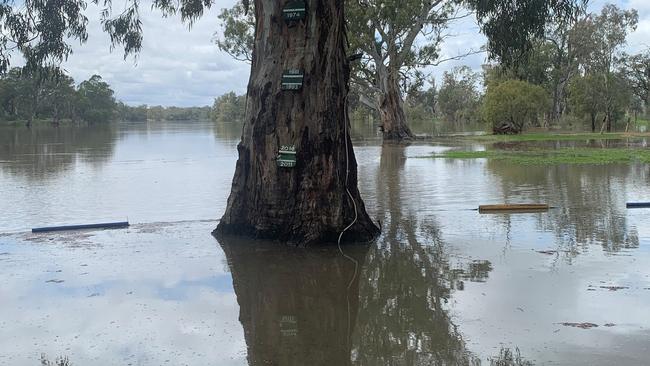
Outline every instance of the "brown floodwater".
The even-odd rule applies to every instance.
[[[66,355],[74,365],[423,365],[650,365],[650,209],[626,210],[627,201],[650,201],[650,165],[642,164],[522,166],[505,161],[428,159],[420,157],[452,148],[486,148],[449,139],[406,147],[381,146],[372,128],[354,128],[361,192],[371,216],[382,223],[383,233],[373,245],[336,247],[288,248],[276,244],[236,240],[220,243],[210,235],[225,207],[235,163],[240,128],[237,124],[189,123],[124,123],[98,127],[0,128],[0,365],[38,365],[42,353],[51,359]],[[31,234],[30,227],[123,220],[128,218],[130,229]],[[475,210],[480,204],[538,202],[555,207],[548,212],[482,215]]]

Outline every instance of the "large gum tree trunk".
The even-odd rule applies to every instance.
[[[367,215],[357,187],[357,166],[349,135],[344,132],[350,126],[345,106],[348,90],[349,66],[345,51],[344,0],[307,0],[307,18],[290,27],[283,20],[282,11],[285,1],[271,0],[255,0],[256,27],[251,74],[249,82],[246,118],[241,141],[237,148],[239,156],[226,211],[215,231],[216,235],[235,235],[266,239],[274,239],[302,245],[335,241],[342,230],[356,218],[356,222],[344,236],[346,241],[367,241],[378,235],[378,229]],[[282,91],[281,84],[283,70],[298,69],[304,72],[304,81],[301,89],[296,91]],[[279,167],[275,161],[282,145],[294,145],[296,152],[296,165],[292,168]],[[349,198],[346,186],[354,200]]]
[[[414,135],[411,131],[406,122],[406,116],[404,110],[403,101],[399,89],[396,77],[387,75],[382,77],[381,86],[382,93],[380,97],[379,110],[383,133],[383,140],[395,142],[414,139]]]

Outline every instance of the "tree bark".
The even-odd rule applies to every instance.
[[[590,115],[591,119],[591,129],[592,133],[595,133],[596,127],[596,114],[592,112]]]
[[[608,112],[606,116],[607,120],[607,131],[608,133],[612,132],[612,116],[610,112]]]
[[[566,107],[566,79],[562,79],[556,84],[554,88],[553,99],[553,103],[551,115],[551,123],[556,125],[559,124]]]
[[[344,0],[307,0],[307,18],[289,27],[282,18],[282,4],[286,1],[266,0],[255,0],[256,26],[251,73],[248,88],[247,112],[241,141],[238,146],[238,159],[226,211],[215,231],[217,235],[240,235],[263,239],[273,239],[301,245],[335,241],[342,230],[356,218],[356,222],[343,237],[348,241],[366,241],[375,237],[379,231],[367,214],[357,186],[357,166],[349,134],[349,120],[346,110],[349,75],[344,26]],[[282,91],[281,84],[283,70],[298,69],[305,73],[302,89],[294,91]],[[292,168],[279,167],[276,162],[281,145],[294,145],[296,150],[296,165]]]
[[[406,123],[406,117],[402,98],[399,89],[398,81],[396,75],[391,75],[394,73],[380,73],[380,88],[382,92],[380,96],[379,110],[381,125],[382,123],[383,140],[395,142],[414,139],[415,137]]]

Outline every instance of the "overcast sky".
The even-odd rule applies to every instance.
[[[188,30],[178,17],[162,18],[159,12],[150,10],[143,2],[141,9],[144,34],[143,48],[136,61],[132,56],[125,61],[119,48],[110,53],[108,36],[102,32],[99,22],[99,8],[90,4],[87,11],[89,19],[89,39],[86,44],[74,47],[74,53],[63,66],[79,82],[95,74],[101,75],[114,89],[119,100],[132,105],[142,104],[172,106],[192,106],[211,105],[214,97],[232,90],[240,94],[245,92],[250,65],[233,59],[221,52],[213,42],[214,34],[220,29],[217,17],[220,7],[231,7],[236,0],[222,0],[215,8],[208,12]],[[453,35],[442,46],[443,57],[448,57],[466,52],[470,49],[477,49],[485,43],[474,20],[467,18],[455,24],[450,31]],[[629,38],[629,49],[634,51],[646,48],[650,41],[650,0],[617,0],[620,7],[638,9],[640,17],[639,28]],[[478,71],[486,60],[486,54],[476,54],[459,61],[448,62],[427,70],[438,79],[443,72],[459,65],[466,64]],[[590,9],[597,12],[604,4],[612,1],[592,0]]]

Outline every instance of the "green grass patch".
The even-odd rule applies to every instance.
[[[642,119],[640,118],[636,121],[636,125],[639,126],[643,126],[650,127],[650,120],[646,119]]]
[[[526,165],[578,164],[600,164],[642,162],[643,163],[650,163],[650,150],[642,149],[633,149],[613,148],[609,149],[587,148],[565,148],[561,149],[519,151],[501,150],[475,151],[450,151],[440,154],[436,154],[431,157],[436,158],[459,159],[470,159],[483,158],[497,160],[502,160],[514,163]]]
[[[577,141],[619,139],[639,137],[650,137],[650,134],[636,133],[574,133],[526,133],[528,134],[514,135],[490,135],[470,136],[466,139],[485,142],[518,142],[541,141]]]

